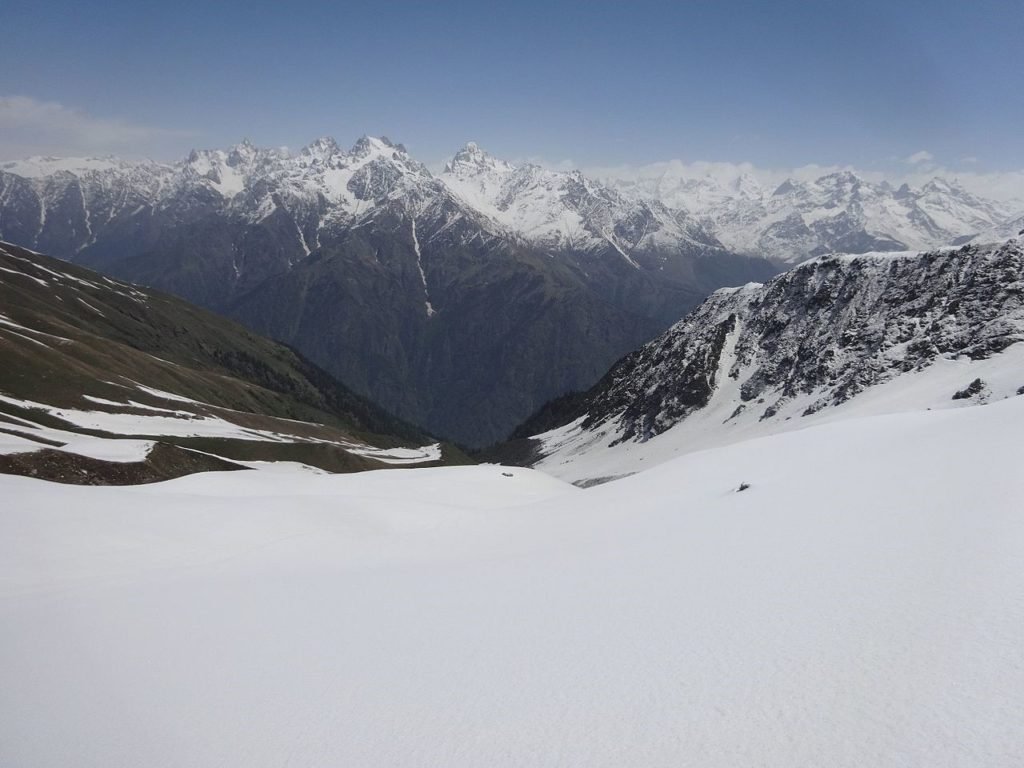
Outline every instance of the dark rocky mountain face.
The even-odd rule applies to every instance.
[[[825,256],[802,264],[765,284],[720,290],[662,336],[619,361],[591,391],[549,405],[515,432],[520,438],[579,420],[582,433],[599,429],[614,442],[645,441],[665,432],[707,406],[718,391],[727,386],[739,389],[735,410],[723,418],[765,421],[806,416],[846,402],[870,388],[935,364],[940,359],[985,360],[1024,340],[1024,242],[1020,238],[998,245],[976,246],[904,256]],[[969,385],[959,396],[973,396]]]
[[[551,396],[591,385],[615,359],[661,331],[716,287],[770,277],[779,269],[769,260],[732,254],[683,212],[629,200],[577,174],[517,173],[516,188],[526,201],[540,189],[545,192],[528,221],[549,216],[552,198],[565,209],[553,225],[538,233],[467,199],[455,185],[435,176],[388,140],[365,138],[347,153],[325,138],[293,157],[243,144],[228,152],[196,152],[177,166],[99,161],[48,167],[30,177],[0,170],[0,237],[99,269],[113,276],[165,290],[237,319],[259,332],[287,342],[360,393],[433,432],[474,446],[496,441]]]

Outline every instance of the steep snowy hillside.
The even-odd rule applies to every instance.
[[[363,400],[291,350],[250,333],[234,323],[163,294],[105,278],[93,272],[7,244],[0,244],[0,471],[78,483],[131,483],[157,480],[203,470],[264,466],[267,461],[295,461],[332,471],[352,471],[399,464],[436,463],[445,458],[440,447],[416,429]]]
[[[210,473],[139,488],[80,488],[0,475],[0,763],[12,766],[369,766],[621,766],[731,768],[954,766],[1014,766],[1024,757],[1024,630],[1023,397],[980,407],[849,420],[686,456],[632,478],[581,491],[532,470],[474,467],[320,476]]]
[[[532,440],[535,466],[577,482],[632,473],[671,456],[756,435],[797,428],[817,420],[869,413],[957,406],[996,400],[1024,392],[1024,246],[1023,237],[1001,244],[932,252],[820,257],[803,264],[765,284],[720,290],[661,337],[620,361],[590,392],[552,405],[518,430],[519,437],[550,429]]]
[[[293,155],[244,143],[227,150],[195,151],[177,165],[43,159],[0,166],[0,238],[81,263],[118,278],[159,288],[238,319],[258,332],[290,344],[364,396],[436,433],[476,445],[496,441],[553,395],[591,385],[616,358],[659,333],[718,286],[771,277],[779,268],[766,258],[733,255],[686,216],[656,203],[633,203],[583,176],[524,169],[522,187],[505,208],[459,194],[410,156],[404,147],[383,138],[362,137],[349,151],[324,137]]]

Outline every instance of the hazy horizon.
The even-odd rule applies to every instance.
[[[773,187],[788,179],[810,181],[834,172],[851,171],[868,181],[879,183],[884,181],[896,186],[905,183],[918,188],[935,178],[959,181],[969,191],[999,200],[1024,201],[1024,169],[985,173],[970,167],[951,168],[940,164],[929,152],[922,150],[904,158],[892,158],[887,167],[860,167],[853,165],[824,165],[812,162],[792,167],[762,167],[745,160],[733,161],[669,158],[636,165],[581,165],[569,158],[553,159],[537,156],[503,157],[473,138],[455,144],[448,154],[440,158],[422,158],[400,137],[388,135],[388,139],[405,146],[412,156],[424,162],[432,173],[440,173],[450,158],[469,142],[476,143],[487,153],[516,164],[531,163],[553,170],[579,170],[590,177],[606,181],[628,182],[632,180],[647,179],[665,174],[691,179],[710,177],[722,183],[729,183],[743,175],[753,176],[762,186]],[[182,161],[193,150],[225,150],[247,141],[262,149],[277,149],[292,156],[319,138],[331,136],[344,151],[357,140],[358,136],[348,140],[322,132],[299,146],[266,146],[246,136],[220,146],[192,146],[175,156],[152,157],[129,153],[107,152],[85,153],[38,152],[14,156],[0,154],[0,167],[16,168],[22,161],[38,158],[98,158],[111,157],[136,161],[148,160],[170,164]],[[5,100],[0,96],[0,116]]]
[[[1024,101],[1013,97],[1022,63],[1016,10],[1004,3],[911,2],[894,5],[873,0],[862,4],[785,2],[762,8],[735,2],[588,4],[562,1],[487,7],[455,1],[432,7],[398,2],[383,8],[312,3],[282,14],[276,5],[257,3],[142,5],[116,0],[95,9],[68,2],[30,3],[15,0],[4,13],[8,37],[0,70],[0,158],[15,159],[32,155],[127,155],[173,161],[194,147],[224,147],[248,136],[256,145],[298,147],[318,136],[389,135],[430,166],[439,163],[470,138],[501,158],[537,160],[554,167],[633,168],[670,161],[748,164],[758,168],[847,167],[890,175],[933,167],[948,173],[994,173],[1024,170],[1024,143],[1019,140]]]

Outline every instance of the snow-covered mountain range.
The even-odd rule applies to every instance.
[[[197,150],[176,164],[101,158],[39,157],[0,163],[0,236],[34,246],[85,249],[98,240],[104,227],[149,208],[169,208],[225,201],[229,210],[252,222],[262,221],[282,207],[295,218],[295,246],[304,254],[318,247],[321,230],[364,220],[381,204],[401,200],[413,211],[452,197],[458,210],[491,236],[516,238],[553,250],[613,247],[630,264],[638,252],[682,246],[718,247],[790,263],[827,252],[922,249],[962,244],[977,236],[1008,232],[1024,214],[1024,201],[1000,201],[973,194],[955,180],[937,177],[917,188],[868,181],[851,171],[832,172],[810,181],[792,179],[767,188],[749,171],[728,180],[708,174],[700,178],[666,169],[661,175],[599,181],[578,171],[553,171],[531,163],[516,164],[494,157],[470,141],[436,175],[387,138],[363,137],[347,152],[331,137],[322,137],[296,153],[255,147],[247,141],[226,150]]]
[[[37,158],[0,164],[0,238],[89,266],[117,277],[160,288],[240,320],[257,331],[293,345],[361,393],[430,430],[475,445],[497,440],[551,397],[591,385],[614,360],[664,330],[716,288],[767,279],[787,265],[821,253],[930,248],[1016,233],[1021,210],[971,194],[954,182],[936,179],[918,189],[870,183],[846,171],[808,182],[790,180],[769,191],[748,175],[726,182],[667,174],[628,183],[500,160],[470,142],[436,174],[387,138],[364,137],[347,150],[327,136],[294,153],[242,143],[228,150],[198,150],[174,164],[103,159]]]
[[[521,436],[547,429],[533,440],[535,467],[578,481],[627,474],[683,453],[849,416],[984,403],[1024,393],[1024,240],[1023,236],[1001,244],[924,252],[829,255],[810,260],[766,283],[718,291],[665,334],[620,361],[590,392],[556,402],[520,430]]]
[[[695,179],[669,166],[662,174],[615,182],[619,189],[634,196],[659,200],[669,207],[688,212],[727,247],[739,253],[757,253],[792,264],[828,252],[857,253],[876,251],[920,250],[1015,235],[1014,221],[1024,215],[1024,200],[1012,201],[989,199],[970,192],[956,180],[936,177],[919,187],[868,181],[852,171],[840,171],[803,181],[791,178],[767,188],[749,171],[728,179],[709,174]]]
[[[0,238],[90,266],[118,278],[158,287],[240,320],[257,331],[293,345],[360,393],[437,434],[476,444],[497,440],[554,394],[591,385],[614,360],[668,326],[716,287],[768,277],[780,268],[768,259],[733,254],[690,216],[654,202],[636,200],[578,174],[554,174],[532,166],[517,171],[470,146],[451,161],[449,171],[436,175],[388,139],[363,137],[348,151],[326,137],[293,154],[243,143],[229,150],[195,151],[179,163],[41,159],[6,164],[0,170]]]
[[[228,150],[196,150],[180,163],[128,162],[114,158],[33,158],[0,164],[0,226],[6,237],[41,247],[60,245],[80,251],[98,242],[103,228],[122,218],[137,216],[147,208],[163,209],[224,203],[227,210],[255,224],[284,208],[295,220],[294,238],[304,256],[319,246],[321,230],[366,221],[379,206],[400,201],[415,216],[424,215],[431,206],[450,204],[455,210],[450,216],[470,219],[486,236],[512,238],[553,250],[611,248],[635,269],[634,252],[682,245],[721,249],[721,244],[682,208],[670,208],[656,199],[623,194],[582,174],[550,171],[533,164],[515,165],[489,155],[472,142],[457,153],[437,177],[388,138],[362,137],[348,152],[327,136],[292,154],[279,149],[259,149],[247,141]]]

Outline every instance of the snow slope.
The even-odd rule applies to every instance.
[[[806,397],[790,403],[777,419],[759,420],[755,417],[737,418],[732,415],[744,404],[737,381],[723,377],[723,386],[716,390],[708,406],[694,413],[665,432],[644,441],[619,441],[619,430],[616,422],[606,422],[593,429],[583,427],[580,419],[543,435],[542,459],[531,466],[570,482],[589,484],[637,473],[685,454],[783,432],[805,429],[810,426],[861,417],[937,409],[956,409],[1013,397],[1024,385],[1024,345],[1018,344],[994,358],[976,361],[965,358],[949,359],[941,358],[927,368],[909,373],[876,385],[849,401],[805,416],[800,412],[816,398]],[[986,390],[978,399],[951,399],[977,378],[985,382]]]
[[[1023,397],[972,408],[852,419],[684,456],[634,477],[583,491],[531,470],[477,467],[372,472],[349,476],[215,472],[133,489],[72,487],[0,476],[0,763],[15,766],[212,766],[216,765],[587,766],[1011,766],[1024,762],[1024,582]]]

